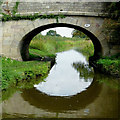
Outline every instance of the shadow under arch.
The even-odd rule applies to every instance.
[[[83,28],[79,26],[70,24],[62,23],[54,23],[52,24],[44,25],[37,28],[31,31],[23,37],[23,38],[20,43],[20,49],[21,55],[23,60],[25,61],[29,60],[29,45],[34,36],[35,36],[42,31],[46,29],[57,27],[64,27],[73,28],[83,32],[85,34],[90,38],[93,43],[94,47],[94,58],[97,59],[102,55],[102,47],[100,42],[94,34],[84,28]]]
[[[96,100],[96,99],[99,95],[102,89],[102,84],[99,84],[98,81],[95,80],[98,79],[94,77],[94,79],[92,83],[87,89],[87,90],[80,93],[76,95],[69,97],[63,97],[53,96],[49,96],[39,91],[34,88],[27,90],[28,89],[23,90],[22,94],[21,94],[24,100],[28,102],[29,104],[42,109],[53,112],[65,112],[69,110],[76,110],[85,108],[85,107]]]

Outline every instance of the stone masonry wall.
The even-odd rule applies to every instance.
[[[92,16],[98,16],[104,14],[105,12],[106,7],[104,7],[108,4],[104,2],[63,2],[65,3],[61,2],[48,2],[44,3],[38,2],[20,2],[19,6],[18,7],[18,13],[22,14],[31,13],[37,13],[35,12],[42,14],[49,14],[53,13],[54,14],[56,12],[61,12],[63,14],[78,15],[82,15],[80,14],[85,15],[81,13],[90,13],[87,15]],[[9,5],[10,11],[15,6],[15,2],[10,2]]]

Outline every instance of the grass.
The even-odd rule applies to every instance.
[[[109,57],[105,57],[98,60],[97,63],[98,65],[102,65],[102,71],[105,71],[106,73],[120,77],[120,54],[116,54],[116,55]]]
[[[14,60],[12,60],[9,58],[7,58],[3,57],[2,60],[2,89],[6,89],[17,84],[19,82],[23,82],[25,80],[30,82],[30,79],[35,78],[38,76],[44,77],[48,72],[50,64],[49,66],[49,62],[45,62],[33,61],[22,62]]]
[[[31,41],[30,48],[29,53],[30,51],[30,55],[34,53],[37,55],[40,53],[40,54],[42,57],[45,56],[50,56],[50,57],[55,55],[56,52],[59,52],[67,50],[73,48],[79,48],[79,51],[83,52],[82,53],[87,55],[88,56],[92,56],[94,52],[94,47],[91,41],[85,40],[85,38],[68,38],[56,36],[52,37],[54,36],[43,36],[39,34],[40,35],[38,35]],[[37,51],[38,50],[40,51]]]
[[[47,61],[44,59],[49,58],[49,61],[55,59],[56,55],[55,54],[51,54],[49,52],[44,52],[37,49],[31,49],[29,50],[29,58],[30,60],[41,60],[41,61]],[[48,60],[47,60],[48,61]]]

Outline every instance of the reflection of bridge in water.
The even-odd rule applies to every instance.
[[[51,97],[42,93],[41,93],[35,89],[23,90],[23,92],[21,93],[15,93],[10,99],[3,102],[3,117],[7,116],[22,117],[26,116],[27,117],[46,117],[50,118],[51,117],[55,117],[76,118],[116,118],[114,117],[118,116],[118,94],[117,90],[113,90],[113,89],[109,87],[104,83],[101,84],[96,81],[99,81],[99,77],[97,74],[94,78],[94,80],[90,87],[85,91],[77,95],[70,97],[72,98],[66,97]],[[106,79],[108,79],[103,76],[104,80]]]
[[[108,55],[112,55],[116,53],[120,52],[119,47],[116,42],[111,44],[110,45],[111,42],[106,40],[105,38],[106,36],[104,32],[103,31],[103,27],[104,21],[106,17],[106,13],[105,9],[108,3],[102,2],[104,3],[98,2],[79,2],[79,0],[73,1],[69,0],[68,2],[64,2],[64,0],[61,0],[61,2],[57,1],[50,2],[47,0],[46,1],[36,2],[20,2],[19,6],[18,7],[18,14],[25,15],[33,14],[35,13],[39,13],[39,15],[43,15],[44,14],[48,15],[52,14],[57,15],[62,14],[66,16],[66,17],[62,19],[60,18],[59,17],[57,22],[56,19],[37,19],[33,21],[29,20],[8,21],[1,24],[1,29],[3,32],[2,37],[0,37],[0,42],[2,46],[2,49],[0,49],[0,54],[4,54],[3,55],[14,59],[21,60],[27,60],[29,57],[29,51],[28,51],[30,40],[31,42],[32,38],[40,32],[48,28],[57,27],[67,27],[74,28],[80,30],[90,37],[94,45],[95,51],[95,56],[103,55],[107,56]],[[11,11],[12,9],[15,4],[15,2],[9,2],[8,6]],[[5,3],[1,6],[5,7]]]

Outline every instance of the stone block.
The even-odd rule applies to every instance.
[[[111,57],[112,55],[116,55],[116,54],[120,53],[120,49],[117,50],[111,49],[110,52]]]
[[[4,36],[3,35],[3,32],[1,28],[0,30],[0,37]]]
[[[28,34],[31,30],[31,28],[27,27],[23,28],[25,29],[21,29],[24,31],[24,35]]]
[[[34,28],[38,28],[39,26],[39,24],[37,20],[36,20],[33,22]]]
[[[19,43],[22,39],[22,38],[19,34],[18,32],[15,36],[14,34],[14,39],[15,41],[19,41]]]
[[[102,55],[105,56],[109,56],[110,55],[110,51],[108,46],[102,46]]]
[[[10,46],[12,47],[15,46],[13,47],[18,47],[20,42],[21,41],[15,40],[11,42]]]
[[[77,19],[71,18],[72,17],[67,17],[63,19],[59,19],[60,24],[61,23],[65,23],[75,25],[77,24]]]
[[[10,55],[9,51],[10,53],[10,46],[8,45],[2,45],[2,52],[4,55],[5,56],[9,57]]]
[[[4,32],[3,33],[3,37],[11,37],[12,35],[12,33]],[[9,30],[9,32],[10,32],[10,31]]]
[[[95,26],[91,31],[95,34],[98,39],[102,40],[104,37],[103,38],[103,33],[100,29],[99,31]]]
[[[3,37],[0,37],[0,42],[4,41],[3,40]]]
[[[112,49],[115,50],[120,50],[120,45],[113,45]]]
[[[56,19],[48,19],[50,25],[51,24],[56,23]],[[59,19],[58,20],[59,22]]]
[[[2,26],[2,22],[0,20],[0,29]]]
[[[18,60],[22,61],[21,55],[19,49],[18,51],[18,47],[12,47],[10,51],[11,51],[10,56],[12,59]]]
[[[30,26],[27,26],[29,30],[29,32],[35,29],[35,27],[33,23],[31,24],[28,25]],[[25,28],[24,27],[24,29],[25,29]]]
[[[11,37],[7,37],[3,40],[2,44],[5,45],[10,45],[12,42],[12,38]]]
[[[0,41],[0,48],[2,48],[2,41]]]
[[[48,19],[38,19],[39,26],[41,26],[49,24],[49,23]]]
[[[101,43],[107,42],[106,37],[105,39],[105,34],[98,31],[98,33],[96,33],[100,35],[98,37],[96,34],[97,39],[98,38]]]

